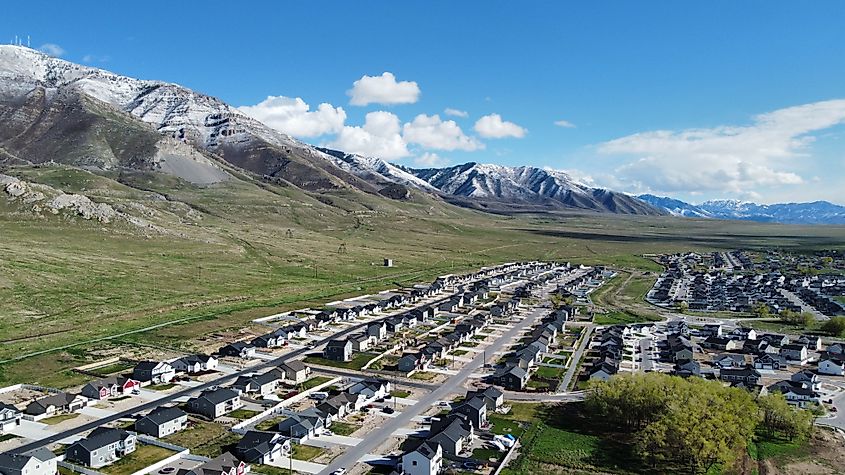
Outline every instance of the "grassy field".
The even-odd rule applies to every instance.
[[[316,196],[288,187],[237,180],[203,188],[150,173],[108,178],[59,167],[16,167],[5,172],[60,187],[67,192],[79,192],[117,207],[143,207],[145,219],[166,231],[154,232],[119,223],[103,224],[52,216],[36,218],[1,200],[0,205],[0,343],[0,384],[26,382],[67,388],[89,379],[68,369],[94,361],[92,354],[120,340],[123,344],[150,344],[186,351],[204,351],[202,336],[241,329],[256,317],[384,289],[429,280],[440,274],[473,270],[481,266],[526,259],[558,259],[575,263],[608,265],[644,275],[660,268],[641,254],[771,246],[803,250],[845,246],[845,228],[784,226],[767,224],[581,213],[512,216],[494,215],[456,208],[419,195],[404,203],[346,190]],[[646,282],[628,282],[618,299],[634,298]],[[384,257],[393,257],[395,268],[378,266]]]
[[[292,458],[294,459],[308,461],[312,460],[318,457],[326,452],[326,449],[319,447],[315,447],[306,445],[298,444],[293,444],[292,451]]]
[[[166,448],[156,446],[139,444],[135,451],[123,457],[111,465],[98,469],[103,473],[110,475],[129,475],[147,467],[176,453]]]
[[[597,313],[594,316],[593,321],[598,325],[606,325],[627,324],[644,322],[655,321],[659,320],[659,318],[649,315],[636,315],[627,311],[612,311],[605,314]]]
[[[320,356],[307,356],[304,360],[305,363],[315,364],[340,368],[359,370],[371,360],[377,356],[375,353],[364,352],[362,353],[353,353],[352,359],[350,361],[344,362],[327,359]]]
[[[302,390],[307,390],[328,382],[331,381],[332,378],[324,376],[314,376],[305,381],[299,385]]]
[[[337,435],[346,436],[350,435],[362,427],[361,425],[342,422],[336,422],[331,424],[330,430]]]

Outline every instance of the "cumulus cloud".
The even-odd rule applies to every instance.
[[[468,117],[468,112],[462,110],[451,108],[447,108],[443,111],[446,115],[464,118]]]
[[[437,154],[430,152],[426,152],[419,156],[414,159],[414,163],[419,166],[428,167],[437,167],[445,165],[448,161]]]
[[[403,136],[406,142],[422,146],[426,148],[451,151],[456,150],[471,151],[483,148],[483,144],[473,137],[466,136],[456,122],[452,120],[443,121],[437,114],[430,116],[421,113],[410,122],[403,125]]]
[[[421,92],[417,83],[412,81],[397,81],[395,75],[389,72],[385,72],[380,76],[364,76],[353,83],[353,87],[346,92],[350,99],[350,105],[365,106],[369,104],[408,104],[417,102]]]
[[[111,58],[107,55],[99,55],[87,54],[82,57],[82,62],[87,63],[102,63],[109,62]]]
[[[659,130],[634,134],[599,144],[599,152],[608,155],[634,155],[636,159],[617,168],[613,174],[633,187],[668,192],[680,191],[689,192],[726,191],[738,194],[747,192],[756,187],[802,184],[805,180],[793,170],[801,163],[796,160],[806,156],[805,149],[816,139],[811,133],[845,123],[845,100],[830,100],[781,109],[754,117],[753,124],[746,126],[725,126],[677,131]]]
[[[270,127],[287,134],[297,137],[315,137],[326,134],[340,132],[343,128],[347,113],[340,107],[335,107],[327,103],[322,103],[314,110],[310,110],[310,105],[300,98],[293,98],[282,96],[268,96],[264,101],[252,106],[242,106],[238,108],[241,112],[262,122]]]
[[[565,120],[558,120],[554,122],[554,125],[564,128],[575,128],[576,126],[572,122]]]
[[[54,43],[45,43],[38,48],[38,50],[48,55],[55,57],[60,57],[64,55],[66,51],[59,45]]]
[[[481,117],[475,124],[474,128],[483,138],[504,138],[508,137],[521,138],[527,133],[526,129],[512,122],[504,121],[500,115],[495,113]]]
[[[365,122],[363,126],[345,126],[329,146],[347,152],[368,156],[372,156],[388,160],[402,158],[410,155],[405,142],[400,134],[400,121],[397,115],[384,111],[369,112],[365,117]]]

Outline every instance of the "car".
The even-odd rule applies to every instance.
[[[133,389],[131,392],[131,394],[135,395],[139,395],[141,394],[140,390],[136,389]]]
[[[383,412],[387,414],[392,414],[396,411],[392,408],[388,407],[384,407],[383,409],[382,407],[382,412]]]
[[[440,401],[436,404],[440,407],[446,408],[450,408],[451,407],[451,403],[446,401]]]
[[[833,412],[838,412],[838,408],[834,406],[835,407],[831,407],[830,410]]]

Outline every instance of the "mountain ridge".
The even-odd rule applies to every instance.
[[[759,204],[751,202],[731,199],[709,200],[696,205],[668,197],[661,197],[650,194],[640,194],[638,198],[667,210],[671,214],[676,216],[718,219],[731,219],[764,222],[772,222],[788,224],[812,224],[845,225],[845,206],[838,205],[827,201],[820,200],[809,202],[796,202],[768,204]]]

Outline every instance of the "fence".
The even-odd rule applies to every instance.
[[[342,380],[342,377],[336,377],[326,382],[302,392],[296,395],[282,401],[270,408],[233,426],[231,430],[233,432],[242,434],[246,432],[246,428],[271,416],[274,414],[281,413],[281,409],[289,405],[300,401],[306,398],[312,393],[334,384]]]
[[[57,464],[62,467],[66,468],[74,472],[79,473],[86,475],[105,475],[100,472],[84,467],[76,465],[66,461],[58,461]]]
[[[505,468],[512,458],[516,452],[516,451],[520,444],[518,438],[510,449],[505,456],[496,468],[490,475],[499,475],[504,468]]]

